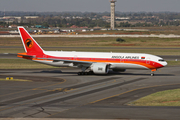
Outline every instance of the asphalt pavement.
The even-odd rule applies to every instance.
[[[175,120],[179,120],[180,116],[180,107],[164,107],[156,106],[152,107],[146,106],[132,106],[128,105],[128,103],[155,92],[172,89],[180,88],[180,70],[178,66],[176,67],[165,67],[155,72],[155,76],[151,77],[149,70],[128,70],[122,73],[117,73],[111,72],[107,75],[90,75],[78,76],[77,73],[79,69],[73,68],[46,69],[24,70],[0,70],[0,78],[12,77],[16,80],[13,80],[0,81],[0,117],[3,118],[52,118],[95,119],[164,119],[168,120],[171,119]],[[24,79],[29,81],[22,81],[18,79]]]

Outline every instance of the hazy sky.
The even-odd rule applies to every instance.
[[[47,12],[59,12],[68,11],[95,12],[105,12],[105,11],[109,12],[110,10],[110,4],[109,0],[0,0],[0,11],[28,11]],[[127,12],[143,12],[141,11],[150,12],[158,12],[167,11],[176,12],[180,12],[180,0],[117,0],[116,5],[116,11]]]

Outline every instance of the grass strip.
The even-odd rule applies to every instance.
[[[117,47],[114,49],[106,49],[109,47],[99,47],[91,49],[90,50],[87,46],[87,48],[70,48],[66,47],[68,48],[46,48],[43,50],[48,51],[74,51],[81,52],[79,51],[88,52],[111,52],[115,53],[113,52],[124,53],[144,53],[156,55],[180,55],[180,49],[170,49],[166,48],[158,49],[132,49],[137,47],[125,47],[127,48],[121,47],[117,48]],[[25,52],[23,48],[0,48],[0,53],[21,53]]]
[[[107,37],[83,38],[68,38],[62,37],[42,38],[44,37],[40,38],[39,37],[34,39],[39,43],[39,45],[42,47],[48,46],[49,47],[69,46],[82,46],[86,47],[91,46],[102,46],[106,47],[111,46],[118,46],[122,47],[123,46],[142,47],[155,47],[153,46],[160,47],[179,47],[180,45],[180,38],[131,38],[125,37],[127,38],[121,38],[125,41],[123,42],[119,42],[115,40],[120,37],[111,38]],[[0,46],[22,46],[22,43],[19,36],[19,38],[1,38],[0,42]]]
[[[180,61],[167,61],[169,67],[170,66],[180,66]]]
[[[47,68],[57,68],[52,66],[47,65],[34,62],[29,60],[23,59],[0,59],[0,69],[32,69]]]
[[[180,89],[175,89],[173,90],[169,90],[158,92],[142,98],[129,104],[129,105],[138,106],[180,106]]]

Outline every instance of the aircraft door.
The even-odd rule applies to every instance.
[[[77,60],[77,55],[75,55],[74,58],[74,60]]]
[[[150,64],[150,59],[149,56],[146,60],[146,64]]]

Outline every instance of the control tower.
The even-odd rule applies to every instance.
[[[115,27],[115,4],[116,0],[110,0],[111,5],[110,3],[111,6],[111,29],[114,29]]]

